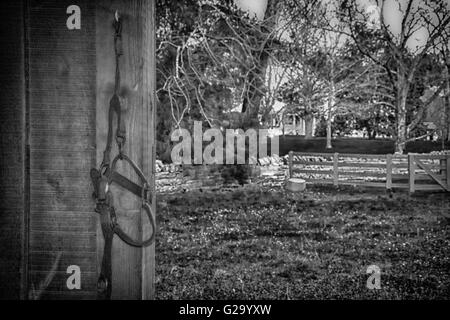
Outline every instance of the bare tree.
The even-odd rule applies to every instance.
[[[448,46],[448,44],[441,41],[443,32],[448,32],[450,25],[450,19],[449,4],[444,1],[419,1],[411,0],[403,1],[399,0],[395,1],[378,0],[379,16],[379,29],[371,33],[373,38],[369,39],[360,36],[361,30],[367,29],[367,21],[369,17],[369,13],[355,2],[343,1],[340,7],[342,15],[342,20],[347,22],[348,28],[347,34],[355,41],[361,53],[383,68],[387,73],[390,85],[395,93],[395,104],[397,117],[396,132],[396,152],[403,152],[407,141],[412,131],[421,121],[426,108],[441,92],[445,88],[447,76],[443,76],[441,84],[432,96],[425,101],[420,102],[413,115],[411,123],[407,123],[407,103],[413,81],[420,67],[426,60],[427,55],[431,53],[434,48]],[[389,13],[396,9],[400,14],[401,18],[398,26],[394,29],[392,16],[389,20]],[[383,45],[378,52],[372,52],[373,41],[381,41]],[[394,2],[396,7],[387,7]],[[422,41],[417,41],[419,36]]]
[[[198,0],[199,9],[188,31],[175,36],[165,31],[167,27],[162,28],[157,55],[163,58],[168,55],[172,57],[171,67],[160,70],[159,78],[162,82],[158,91],[170,107],[172,119],[176,128],[194,113],[201,117],[211,126],[223,126],[224,120],[232,126],[242,128],[259,126],[259,116],[265,121],[279,95],[283,83],[297,73],[299,55],[291,55],[293,47],[302,45],[307,31],[298,34],[299,42],[293,42],[286,36],[294,29],[304,28],[306,21],[299,19],[300,13],[304,16],[310,13],[315,13],[316,6],[321,0],[310,0],[302,2],[290,0],[277,1],[269,0],[263,19],[258,19],[232,5],[221,5],[215,0]],[[229,111],[240,109],[240,115]]]
[[[161,39],[158,53],[171,52],[174,57],[172,68],[161,70],[160,77],[164,81],[158,92],[165,95],[170,105],[172,117],[176,127],[180,126],[186,115],[192,114],[193,108],[197,110],[205,121],[211,126],[220,126],[223,114],[241,104],[243,117],[238,122],[244,121],[244,116],[256,126],[262,98],[266,91],[266,71],[269,60],[276,61],[277,37],[280,33],[274,27],[276,17],[268,13],[275,9],[266,10],[266,18],[261,21],[240,10],[235,6],[221,6],[215,1],[200,1],[199,10],[190,32],[180,37],[172,37],[166,36]],[[223,98],[222,108],[218,108],[213,102],[219,100]]]
[[[347,92],[361,86],[368,79],[367,75],[373,69],[373,64],[365,63],[366,58],[360,55],[355,55],[349,50],[348,37],[345,33],[345,25],[335,18],[335,12],[323,3],[311,1],[314,5],[314,10],[299,10],[295,12],[299,18],[292,28],[294,32],[293,46],[298,49],[291,54],[296,58],[297,65],[292,78],[297,80],[291,81],[289,89],[285,97],[291,97],[304,106],[305,116],[309,115],[313,109],[310,105],[315,104],[316,114],[322,113],[326,120],[327,142],[327,148],[331,148],[332,123],[335,116],[348,111],[341,101]]]
[[[327,133],[326,148],[332,148],[331,140],[332,136],[332,122],[334,117],[346,113],[347,109],[343,103],[346,92],[353,92],[366,85],[370,77],[370,73],[374,72],[374,65],[369,63],[363,63],[365,62],[363,57],[349,54],[347,44],[345,39],[345,35],[341,32],[342,26],[338,25],[335,32],[327,30],[323,30],[323,35],[324,41],[321,46],[326,58],[323,70],[323,77],[326,82],[327,99],[325,117],[327,121],[327,125],[326,129]]]

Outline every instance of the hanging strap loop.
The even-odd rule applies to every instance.
[[[93,196],[97,200],[95,211],[99,213],[101,226],[104,239],[104,247],[100,275],[98,281],[98,299],[110,299],[112,288],[112,247],[114,234],[117,234],[123,241],[131,246],[138,247],[145,247],[150,245],[154,242],[156,230],[151,204],[152,197],[149,183],[141,170],[129,157],[124,154],[123,149],[126,138],[126,129],[119,96],[120,84],[120,56],[123,55],[122,42],[122,24],[121,19],[117,11],[116,11],[113,23],[114,31],[115,73],[115,78],[114,93],[110,101],[108,115],[108,126],[107,141],[100,169],[91,169],[90,175],[94,188]],[[115,209],[113,205],[113,196],[109,187],[113,183],[119,185],[142,199],[141,208],[145,211],[152,229],[151,235],[145,240],[137,240],[130,237],[119,225]],[[142,183],[141,186],[120,174],[116,170],[116,165],[119,160],[129,163],[138,176]],[[116,114],[117,120],[116,135],[115,139],[118,147],[118,154],[110,163],[110,155],[112,147],[114,114]]]
[[[115,232],[123,241],[132,246],[137,247],[145,247],[151,245],[153,242],[156,230],[155,224],[153,218],[153,213],[150,204],[151,195],[148,181],[143,173],[140,169],[128,156],[119,154],[113,159],[108,176],[108,186],[113,183],[116,183],[123,187],[142,199],[142,209],[144,209],[147,215],[149,221],[152,227],[152,232],[148,239],[144,240],[135,240],[133,239],[125,233],[118,223],[115,223],[113,227]],[[116,165],[119,160],[129,163],[144,185],[140,186],[124,177],[116,172]]]
[[[112,286],[112,248],[114,233],[113,223],[111,219],[114,208],[109,205],[112,201],[112,195],[107,191],[105,200],[97,203],[96,207],[96,211],[100,213],[100,219],[101,227],[104,239],[104,243],[103,254],[100,273],[99,278],[97,283],[98,297],[99,299],[106,300],[111,298]]]
[[[126,138],[126,128],[124,119],[122,116],[122,110],[119,97],[117,94],[114,94],[110,101],[110,105],[108,115],[108,131],[106,147],[104,151],[102,164],[101,167],[108,169],[110,165],[110,155],[112,147],[113,123],[114,114],[118,115],[117,116],[116,141],[119,150],[119,154],[122,154]]]
[[[136,247],[146,247],[152,244],[154,240],[155,234],[155,225],[153,219],[153,215],[151,207],[148,203],[144,203],[143,202],[142,207],[146,213],[149,221],[152,227],[152,231],[150,237],[145,240],[136,240],[132,238],[127,234],[125,233],[118,223],[114,224],[113,227],[115,233],[126,243],[131,246]]]
[[[121,36],[122,28],[122,22],[117,10],[116,10],[113,25],[115,30],[114,37],[115,67],[114,93],[110,100],[108,116],[108,129],[107,142],[103,157],[102,165],[101,166],[105,173],[108,171],[110,163],[110,155],[112,147],[113,125],[114,114],[116,114],[117,119],[116,138],[116,143],[119,150],[119,154],[122,154],[126,138],[126,128],[124,118],[122,115],[122,109],[119,95],[120,87],[120,57],[123,53]]]

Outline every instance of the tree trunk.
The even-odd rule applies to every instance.
[[[296,135],[297,135],[297,131],[296,126],[297,126],[296,121],[296,116],[294,113],[293,118],[293,134]]]
[[[445,92],[444,90],[445,96],[444,104],[445,116],[445,124],[443,130],[443,134],[442,141],[446,140],[450,142],[450,78],[449,80],[450,72],[450,64],[446,63],[445,71],[446,81]]]
[[[254,58],[258,67],[256,71],[250,73],[247,80],[247,92],[244,96],[242,104],[242,114],[244,114],[243,129],[259,127],[258,117],[261,101],[263,97],[261,88],[262,89],[265,83],[265,76],[269,61],[269,54],[263,47],[263,51],[254,52]],[[264,20],[266,21],[275,14],[275,1],[269,0],[265,4],[264,0],[258,4],[262,8],[254,8],[261,12],[265,11]]]
[[[331,81],[331,90],[328,101],[327,119],[326,134],[327,132],[326,148],[331,150],[332,146],[331,140],[332,138],[332,115],[333,111],[332,110],[334,106],[335,102],[335,96],[334,81]]]
[[[311,138],[313,134],[313,115],[310,113],[309,113],[305,115],[305,137],[307,138]]]
[[[406,107],[407,96],[409,87],[406,77],[400,73],[398,81],[397,100],[397,120],[395,152],[403,154],[406,146],[406,139],[407,135],[406,128],[406,116],[407,112]]]
[[[257,119],[259,113],[259,109],[262,97],[260,89],[264,84],[263,80],[268,63],[268,55],[264,51],[261,55],[261,59],[259,62],[259,66],[257,71],[254,72],[258,74],[250,73],[247,80],[247,91],[244,97],[242,105],[242,114],[244,114],[244,130],[253,127],[258,127],[259,123]]]
[[[332,128],[331,113],[330,108],[329,106],[326,130],[327,136],[326,143],[326,147],[327,149],[331,149],[332,147],[331,141],[332,137]]]

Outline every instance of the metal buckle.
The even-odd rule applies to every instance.
[[[107,291],[108,285],[108,281],[105,276],[102,276],[98,279],[97,284],[97,289],[98,293],[102,293],[102,294]]]
[[[119,151],[119,155],[122,155],[123,153],[123,151],[122,150],[126,140],[125,136],[117,134],[116,137],[116,143],[118,147]]]
[[[150,203],[151,201],[151,195],[149,183],[145,182],[142,187],[142,192],[141,197],[143,206],[146,203]]]
[[[114,229],[118,224],[117,219],[117,215],[116,215],[114,207],[111,207],[110,210],[110,215],[111,227],[114,231]]]

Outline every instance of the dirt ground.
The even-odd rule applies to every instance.
[[[303,194],[295,196],[284,191],[281,186],[248,186],[233,190],[221,191],[193,191],[158,195],[158,234],[156,246],[157,265],[156,296],[160,299],[450,299],[450,220],[443,215],[450,212],[450,196],[442,193],[410,196],[405,193],[387,194],[383,191],[311,186]],[[377,265],[381,271],[381,289],[367,289],[366,284],[369,276],[366,272],[369,265]]]

